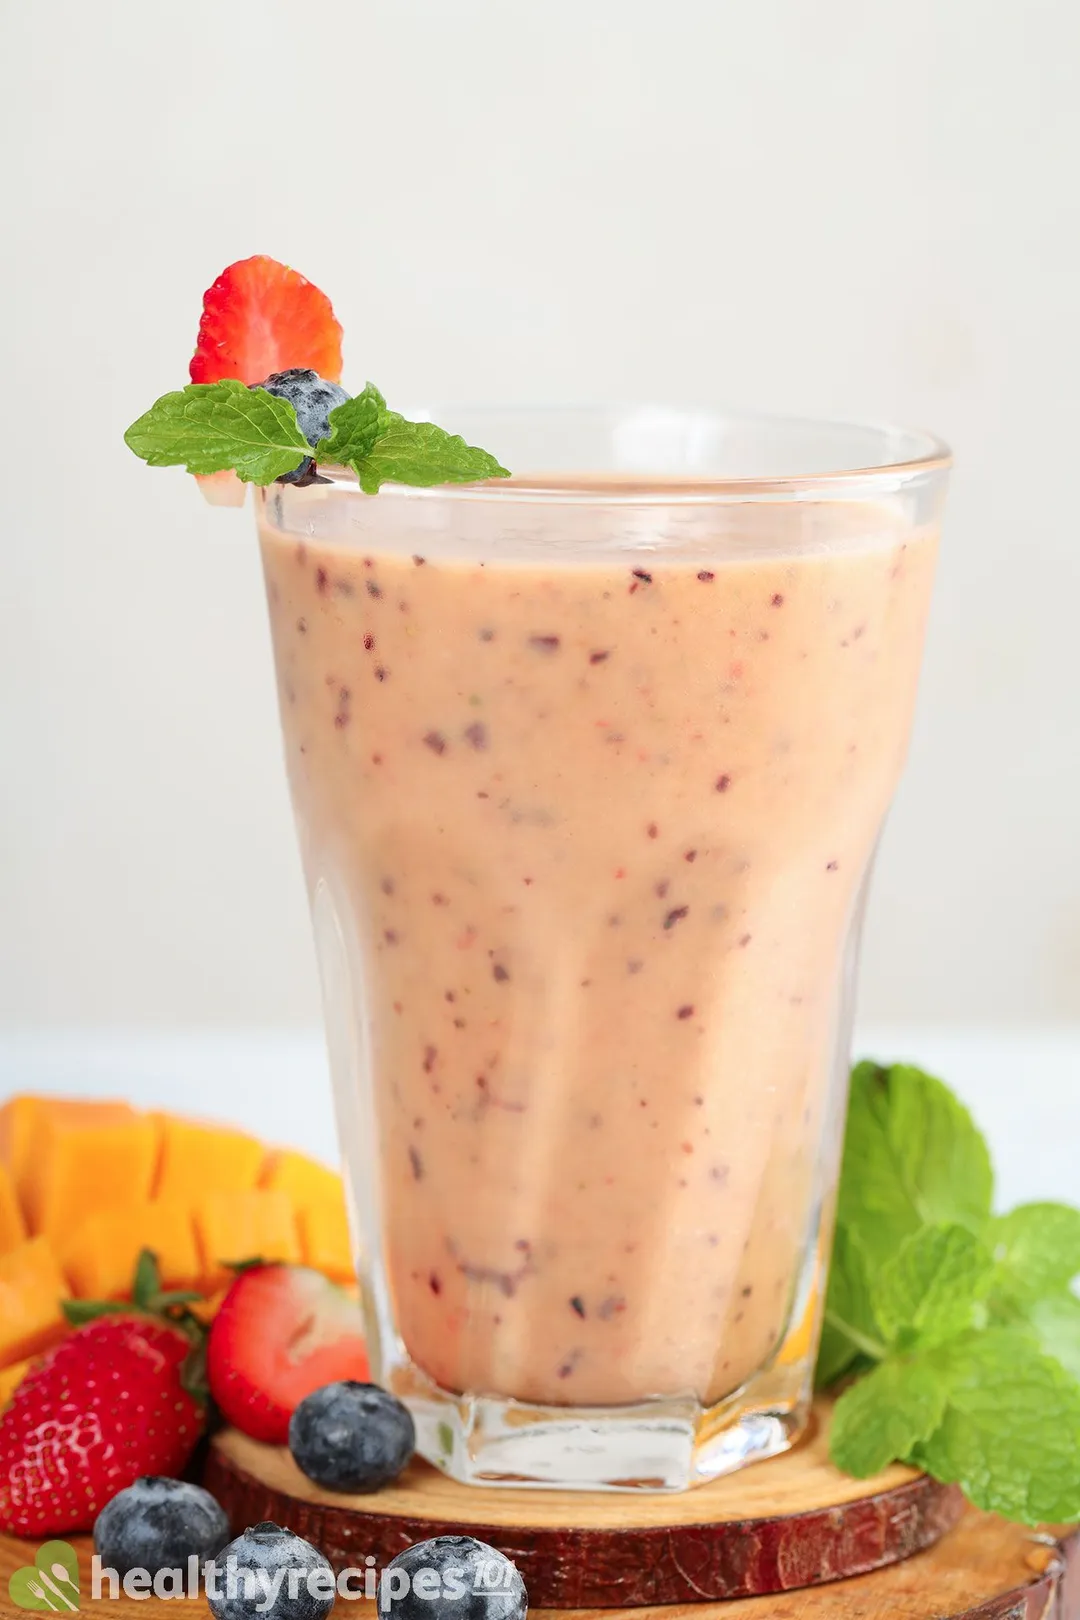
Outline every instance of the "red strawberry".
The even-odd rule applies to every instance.
[[[177,1476],[185,1466],[203,1428],[204,1410],[181,1382],[181,1371],[194,1346],[182,1330],[154,1317],[126,1313],[105,1315],[84,1325],[53,1350],[23,1379],[0,1423],[0,1529],[23,1536],[39,1538],[91,1529],[98,1512],[113,1496],[143,1475]]]
[[[208,1342],[207,1365],[211,1393],[226,1418],[246,1434],[269,1443],[286,1443],[290,1416],[304,1397],[329,1383],[344,1379],[367,1381],[369,1372],[361,1312],[355,1301],[318,1272],[304,1267],[277,1264],[248,1268],[236,1278],[215,1317]]]
[[[229,265],[205,294],[196,350],[190,365],[191,381],[205,384],[232,377],[250,385],[261,381],[273,373],[296,367],[313,369],[326,380],[339,381],[342,367],[341,330],[326,295],[298,273],[267,256],[260,255]]]

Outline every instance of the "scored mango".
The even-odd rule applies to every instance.
[[[50,1347],[62,1337],[67,1330],[61,1302],[69,1296],[67,1284],[47,1239],[37,1236],[0,1256],[0,1366],[8,1366]]]
[[[201,1262],[196,1242],[192,1212],[185,1203],[153,1199],[124,1211],[93,1211],[59,1248],[59,1257],[76,1297],[90,1299],[126,1299],[131,1295],[136,1262],[143,1248],[155,1253],[164,1289],[193,1289],[201,1277]]]
[[[293,1206],[287,1194],[279,1190],[248,1190],[208,1192],[194,1207],[194,1223],[202,1265],[201,1285],[204,1292],[212,1293],[231,1278],[230,1265],[251,1259],[300,1263],[301,1254]]]
[[[26,1240],[27,1234],[25,1223],[15,1189],[14,1177],[7,1165],[0,1161],[0,1254],[8,1251]]]
[[[158,1158],[158,1129],[151,1118],[139,1114],[127,1103],[54,1101],[36,1111],[30,1135],[29,1157],[24,1176],[23,1208],[30,1232],[64,1241],[91,1209],[131,1209],[149,1198]]]
[[[213,1191],[242,1191],[256,1188],[265,1156],[265,1149],[258,1140],[239,1130],[165,1113],[153,1115],[160,1132],[161,1150],[153,1196],[164,1201],[183,1201],[192,1207],[203,1194]]]

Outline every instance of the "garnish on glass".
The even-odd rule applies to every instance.
[[[127,431],[124,442],[150,466],[180,465],[202,478],[207,498],[228,504],[242,503],[243,491],[234,480],[264,485],[273,481],[303,485],[320,481],[319,463],[352,468],[364,493],[376,494],[384,481],[422,487],[510,476],[494,457],[429,422],[414,422],[389,409],[380,391],[370,382],[354,397],[341,386],[341,330],[326,296],[298,273],[263,255],[230,265],[206,293],[189,385],[162,396]]]

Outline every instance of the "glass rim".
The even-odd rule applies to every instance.
[[[766,413],[724,411],[639,403],[622,405],[446,404],[412,412],[413,419],[461,424],[470,417],[521,423],[531,416],[550,423],[569,422],[575,415],[594,424],[635,415],[661,415],[670,421],[788,432],[851,434],[877,438],[883,451],[890,444],[904,444],[905,454],[851,465],[843,457],[835,468],[782,474],[649,473],[631,470],[532,472],[501,479],[423,487],[384,483],[379,494],[405,500],[500,503],[607,504],[624,506],[728,504],[747,501],[846,498],[896,491],[923,477],[948,472],[954,460],[947,442],[928,430],[902,428],[893,424]],[[326,484],[298,488],[359,490],[357,475],[351,469],[321,462],[318,470]]]

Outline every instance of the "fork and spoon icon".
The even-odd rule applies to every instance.
[[[79,1608],[78,1597],[78,1590],[69,1573],[61,1563],[55,1561],[47,1574],[42,1568],[37,1571],[37,1578],[53,1597],[59,1598],[62,1608],[53,1603],[36,1582],[28,1583],[29,1590],[34,1597],[44,1602],[47,1608],[54,1612],[75,1611]],[[71,1587],[77,1598],[73,1603],[62,1590],[55,1584],[54,1580]]]

